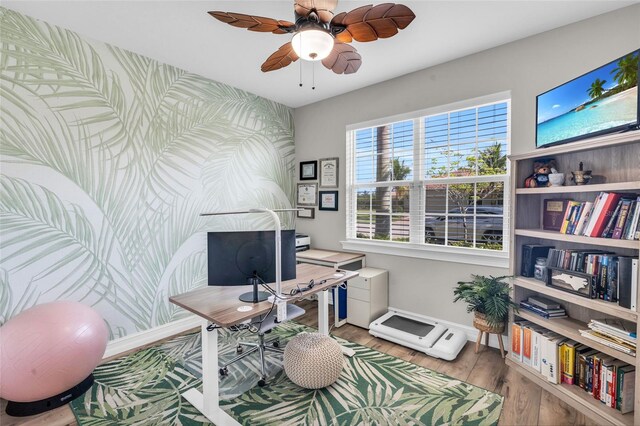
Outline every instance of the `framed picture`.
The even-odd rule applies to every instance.
[[[300,180],[317,180],[317,171],[318,161],[307,161],[305,162],[300,162]]]
[[[305,218],[314,219],[315,217],[315,209],[312,207],[300,207],[298,208],[302,209],[297,211],[297,218]]]
[[[319,210],[323,210],[336,211],[338,210],[338,191],[320,191],[319,194],[320,202],[319,206]]]
[[[317,183],[297,183],[297,206],[317,206]]]
[[[338,160],[340,160],[336,157],[334,158],[327,158],[319,160],[319,165],[320,173],[319,186],[323,188],[338,188],[338,173],[339,175]]]
[[[552,287],[588,298],[595,298],[595,288],[596,278],[594,275],[580,272],[566,270],[555,267],[547,267],[547,286]]]

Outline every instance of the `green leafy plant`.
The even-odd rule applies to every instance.
[[[503,280],[510,277],[508,276],[495,277],[491,276],[472,275],[473,280],[468,282],[458,282],[457,286],[454,290],[454,302],[461,300],[467,303],[467,312],[476,312],[485,315],[487,321],[490,325],[495,326],[506,322],[510,306],[517,311],[518,305],[511,300],[509,284]]]

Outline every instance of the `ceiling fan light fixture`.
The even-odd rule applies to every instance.
[[[291,44],[296,54],[302,59],[309,61],[318,61],[327,57],[332,51],[334,44],[334,37],[327,31],[319,29],[309,29],[297,32],[292,39]]]

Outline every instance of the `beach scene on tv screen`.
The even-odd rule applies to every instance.
[[[636,51],[543,94],[538,97],[537,135],[537,147],[617,127],[636,123],[637,119],[638,98],[637,76],[640,51]]]

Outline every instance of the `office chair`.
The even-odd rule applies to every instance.
[[[257,384],[261,387],[266,385],[266,378],[265,351],[268,351],[284,354],[284,350],[280,346],[280,342],[277,336],[270,339],[265,339],[265,334],[269,333],[281,323],[276,322],[277,315],[275,309],[267,315],[254,318],[251,322],[259,326],[258,337],[258,343],[238,341],[237,351],[238,355],[220,367],[219,372],[222,378],[228,374],[228,366],[242,359],[255,352],[258,352],[260,359],[261,377]],[[287,304],[287,321],[296,318],[304,314],[305,310],[293,304]],[[250,348],[247,350],[243,349],[246,347]]]

